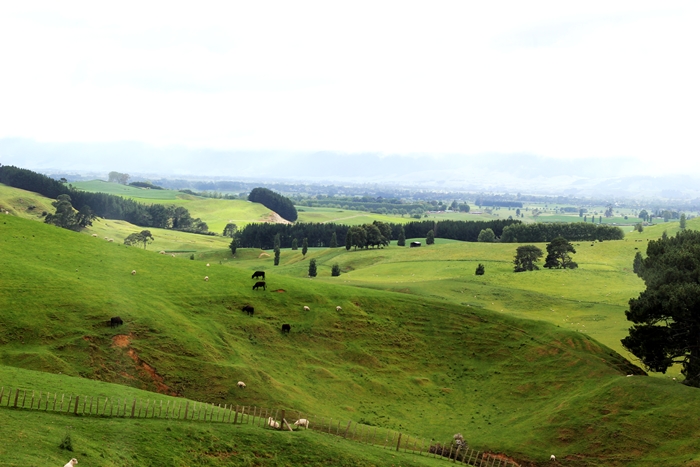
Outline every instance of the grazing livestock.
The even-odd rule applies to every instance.
[[[69,462],[64,465],[64,467],[72,467],[78,464],[78,460],[76,458],[72,458]]]
[[[280,423],[276,421],[271,417],[268,417],[267,421],[267,425],[274,428],[279,429],[280,427]]]
[[[342,307],[341,306],[337,306],[336,309],[336,311],[341,311],[342,309]]]
[[[555,455],[552,454],[550,457],[550,461],[556,461],[556,459]]]
[[[249,316],[252,316],[254,313],[254,307],[253,307],[249,305],[244,305],[246,306],[242,307],[242,311],[246,312]]]
[[[158,253],[161,254],[165,254],[165,251],[162,250]]]
[[[134,271],[133,269],[131,272],[132,275],[135,275],[136,273],[135,269]]]
[[[289,333],[291,329],[291,326],[292,325],[284,323],[286,324],[283,324],[281,329],[282,331],[282,333]]]
[[[242,389],[246,388],[246,384],[242,381],[238,381],[237,386]]]
[[[110,318],[110,327],[115,327],[121,325],[123,325],[123,320],[118,316]]]
[[[115,240],[113,238],[109,238],[108,241],[108,242],[112,242]]]
[[[265,272],[263,271],[255,271],[251,277],[252,279],[256,279],[260,278],[261,279],[265,279]]]
[[[92,237],[97,237],[98,236],[95,232],[94,234],[93,232]]]
[[[304,306],[303,309],[305,311],[310,311],[310,308],[308,306]]]
[[[261,287],[265,290],[266,290],[266,283],[263,281],[259,281],[255,283],[255,284],[252,288],[253,290],[257,290],[260,286]]]
[[[210,264],[208,263],[205,265],[208,267],[210,267]]]
[[[421,242],[420,242],[415,241],[410,243],[410,248],[419,247],[421,246]]]
[[[302,427],[300,426],[302,426],[308,429],[309,427],[309,421],[306,419],[298,419],[298,420],[294,422],[294,426]]]
[[[204,278],[205,281],[208,281],[209,279],[208,275],[207,277],[206,275]]]

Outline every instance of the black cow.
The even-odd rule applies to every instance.
[[[251,277],[252,279],[256,279],[260,278],[261,279],[265,279],[265,272],[263,271],[255,271]]]
[[[123,325],[123,321],[120,317],[116,316],[117,317],[112,317],[110,320],[110,327],[115,327],[121,325]]]
[[[282,333],[289,333],[291,329],[291,325],[289,324],[283,324],[281,328]]]
[[[252,316],[254,313],[254,307],[250,306],[251,305],[247,305],[242,308],[242,311],[246,312],[249,316]]]
[[[265,290],[266,290],[266,283],[263,281],[259,281],[255,283],[255,284],[252,288],[253,290],[257,290],[260,286],[261,287]]]

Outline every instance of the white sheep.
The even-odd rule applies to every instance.
[[[298,420],[294,422],[294,426],[300,427],[303,426],[308,429],[309,427],[309,420],[305,419],[301,418],[303,419],[298,419]]]
[[[208,263],[205,265],[208,267],[210,267],[210,264]]]
[[[342,309],[342,307],[340,306],[336,306],[336,311],[341,311]]]
[[[207,277],[206,275],[204,278],[205,281],[208,281],[209,279],[208,275]]]
[[[237,386],[242,389],[246,388],[246,384],[242,381],[238,381]]]
[[[94,234],[93,232],[92,237],[97,237],[98,236],[95,232]]]
[[[165,251],[160,251],[159,254],[165,254]]]
[[[305,311],[310,311],[310,308],[308,306],[304,306],[303,309]]]
[[[171,254],[171,255],[174,259],[176,256],[175,254]]]
[[[109,238],[108,241],[108,242],[112,242],[115,240],[113,238]]]
[[[135,275],[136,273],[135,269],[134,271],[133,269],[131,272],[132,275]]]
[[[64,467],[72,467],[78,464],[78,460],[76,458],[72,458],[69,462],[64,465]]]
[[[267,421],[267,425],[274,428],[279,429],[280,427],[280,426],[279,422],[275,421],[272,417],[268,417]]]
[[[552,454],[550,457],[550,461],[556,461],[556,459],[555,455]]]

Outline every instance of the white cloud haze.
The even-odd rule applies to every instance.
[[[649,171],[698,173],[700,116],[699,3],[690,1],[518,2],[318,2],[202,2],[185,6],[171,2],[45,2],[5,2],[0,11],[0,138],[25,138],[43,142],[101,143],[131,141],[153,145],[240,151],[304,152],[309,151],[368,152],[387,154],[527,154],[556,158],[638,158]]]

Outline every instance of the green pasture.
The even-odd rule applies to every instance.
[[[363,211],[347,210],[337,208],[319,207],[296,206],[298,213],[298,222],[332,223],[350,225],[357,225],[370,224],[376,220],[389,223],[405,223],[414,220],[407,216],[402,217],[400,216],[376,214]]]
[[[136,465],[180,466],[191,465],[224,466],[268,465],[273,466],[304,465],[326,467],[331,459],[333,465],[389,467],[398,463],[408,466],[441,466],[445,461],[424,456],[371,446],[310,430],[276,431],[249,424],[213,423],[186,420],[85,416],[38,410],[34,401],[35,410],[0,407],[0,424],[3,435],[0,452],[5,465],[14,466],[39,465],[61,465],[73,457],[79,458],[79,465],[122,466],[128,467]],[[0,386],[5,390],[3,400],[7,401],[7,390],[19,388],[34,390],[38,402],[41,387],[45,404],[47,389],[51,392],[51,401],[57,391],[59,402],[65,394],[64,412],[67,407],[68,395],[121,401],[138,399],[142,403],[149,400],[175,403],[176,398],[161,395],[120,385],[67,376],[0,366]],[[72,451],[59,448],[66,434],[70,434]],[[23,398],[22,392],[18,401],[20,406]],[[178,397],[178,406],[185,401]],[[9,389],[6,381],[14,383]],[[29,407],[30,398],[24,406]]]
[[[0,183],[0,216],[4,215],[6,210],[10,215],[28,219],[43,221],[42,212],[54,213],[55,209],[51,204],[54,200],[45,197],[36,193],[6,186]]]
[[[643,290],[643,282],[630,271],[635,251],[645,252],[647,240],[679,231],[678,221],[651,226],[615,242],[576,242],[578,270],[512,273],[512,261],[517,244],[468,243],[436,239],[436,245],[413,248],[394,246],[369,250],[311,248],[305,258],[299,251],[282,250],[280,266],[274,267],[272,251],[241,249],[232,258],[227,239],[151,229],[157,240],[146,249],[122,245],[122,238],[141,229],[118,221],[100,220],[87,232],[74,233],[38,222],[22,205],[31,197],[23,192],[12,214],[0,216],[0,246],[4,255],[0,273],[0,381],[0,385],[44,384],[45,389],[70,376],[118,384],[122,391],[146,390],[213,402],[285,407],[336,419],[347,419],[445,441],[461,431],[474,448],[503,452],[529,462],[545,464],[551,453],[573,465],[698,465],[698,429],[694,421],[700,410],[698,391],[673,382],[677,369],[662,377],[626,376],[640,373],[618,354],[631,358],[618,344],[629,326],[624,317],[627,301]],[[16,412],[0,408],[0,420],[43,446],[50,435],[34,433],[27,418],[1,419]],[[209,452],[218,441],[201,432],[196,443],[171,448],[172,452]],[[267,271],[267,290],[252,291],[251,272],[258,269]],[[282,465],[297,465],[277,452],[288,438],[264,451]],[[106,325],[111,316],[121,316],[127,324],[114,330]],[[318,278],[307,278],[309,259],[318,260]],[[94,424],[85,428],[110,440],[111,432]],[[0,204],[18,198],[16,191],[4,193],[0,185]],[[19,449],[16,455],[33,465],[33,451]],[[150,435],[142,440],[127,439],[130,447],[161,439]],[[202,466],[223,462],[219,454],[202,459]],[[112,451],[90,450],[89,456],[112,458]],[[256,308],[251,318],[239,310],[248,303]],[[330,277],[331,265],[341,265],[341,277]],[[289,336],[279,333],[282,322],[293,325]],[[478,262],[486,266],[485,276],[473,275]],[[135,458],[127,457],[112,465],[133,465]],[[249,384],[243,393],[234,386],[239,379]],[[364,465],[350,453],[346,465]],[[691,219],[687,228],[700,229],[700,219]],[[365,465],[389,465],[381,457]],[[37,370],[30,377],[15,368]],[[176,258],[156,252],[177,250]],[[162,458],[166,448],[145,459]]]
[[[127,197],[144,204],[160,204],[186,207],[194,218],[200,218],[209,225],[209,230],[221,234],[227,223],[234,223],[240,228],[250,223],[257,222],[269,222],[274,221],[274,213],[258,203],[253,203],[243,200],[233,200],[206,198],[187,194],[172,190],[154,190],[123,185],[96,180],[88,182],[78,182],[73,185],[78,189],[91,192],[100,192]]]

